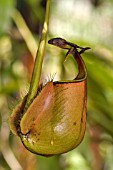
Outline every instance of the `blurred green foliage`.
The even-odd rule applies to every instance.
[[[113,0],[104,1],[106,0],[65,0],[58,0],[56,1],[52,0],[49,31],[48,39],[52,37],[61,37],[69,41],[82,46],[87,46],[91,47],[91,50],[82,55],[86,64],[88,75],[88,79],[87,83],[88,87],[87,122],[87,127],[86,134],[83,141],[79,147],[69,153],[49,158],[45,158],[33,154],[29,152],[24,148],[19,139],[11,134],[8,125],[8,118],[16,103],[18,103],[22,96],[26,94],[29,86],[34,60],[34,53],[31,52],[36,50],[36,43],[38,47],[38,43],[44,18],[46,0],[1,0],[0,3],[0,170],[7,170],[13,169],[18,170],[36,170],[81,170],[113,170],[112,164],[113,160],[113,82],[113,23]],[[63,79],[70,79],[74,78],[76,74],[75,69],[76,66],[72,59],[68,59],[66,63],[62,65],[65,53],[63,50],[47,45],[46,50],[42,73],[42,82],[50,75],[56,74],[54,80]],[[19,12],[18,19],[16,15],[15,8]]]
[[[0,3],[0,37],[3,33],[4,35],[9,29],[11,25],[11,14],[15,4],[13,3],[15,3],[14,0],[5,0],[7,1],[1,0]]]

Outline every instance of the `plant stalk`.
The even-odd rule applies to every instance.
[[[28,94],[28,95],[24,109],[24,113],[26,111],[32,102],[33,100],[36,96],[38,87],[39,87],[40,77],[42,68],[42,64],[44,56],[46,42],[48,29],[49,16],[50,10],[50,0],[47,0],[46,5],[46,9],[45,18],[42,31],[41,38],[39,44],[39,45],[36,56],[34,67],[31,80],[30,87]]]

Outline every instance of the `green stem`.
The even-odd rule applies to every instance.
[[[30,87],[27,99],[24,110],[24,112],[26,111],[32,102],[36,95],[37,94],[37,90],[39,86],[40,77],[42,68],[42,63],[43,61],[45,48],[47,36],[48,26],[49,17],[50,5],[50,0],[47,0],[46,5],[46,11],[44,23],[42,32],[41,37],[39,44],[39,45],[35,61],[34,68],[31,81],[30,86]]]

